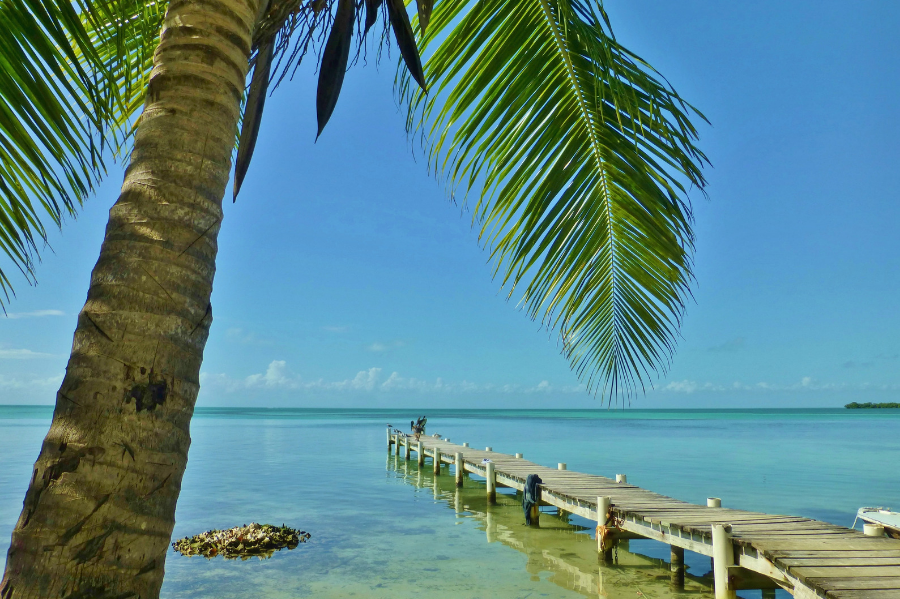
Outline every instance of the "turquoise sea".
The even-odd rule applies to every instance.
[[[406,428],[419,413],[410,410],[244,409],[200,408],[193,419],[190,458],[177,511],[175,538],[256,521],[302,528],[312,534],[310,542],[262,561],[188,558],[169,552],[163,598],[420,597],[711,597],[703,580],[710,567],[708,558],[686,555],[690,579],[683,593],[668,589],[667,547],[651,541],[633,541],[619,552],[619,565],[598,565],[592,522],[575,517],[560,518],[548,507],[539,529],[526,528],[515,495],[502,495],[498,506],[486,506],[482,481],[472,476],[458,492],[447,472],[439,478],[386,451],[385,424]],[[626,472],[629,482],[677,498],[704,504],[707,496],[722,497],[723,506],[812,517],[849,527],[859,506],[900,506],[900,410],[627,410],[583,411],[545,410],[426,410],[429,434],[437,432],[455,441],[508,453],[522,452],[527,459],[550,466],[566,461],[568,469],[610,476]],[[31,470],[52,415],[52,408],[0,406],[0,551],[4,558]],[[740,591],[740,597],[760,597],[760,591]]]

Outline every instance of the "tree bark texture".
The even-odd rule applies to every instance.
[[[146,102],[120,196],[111,209],[100,256],[92,272],[87,300],[79,316],[65,377],[57,395],[52,424],[42,446],[12,538],[0,591],[0,599],[63,598],[158,598],[190,441],[189,426],[199,388],[199,371],[212,317],[210,302],[223,197],[228,178],[259,0],[173,0],[169,6],[154,61]]]

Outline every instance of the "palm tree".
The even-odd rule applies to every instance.
[[[317,105],[320,132],[333,111],[351,51],[381,16],[385,24],[379,47],[392,29],[407,69],[400,68],[397,91],[409,107],[408,128],[424,142],[429,163],[458,197],[473,197],[475,222],[504,285],[524,303],[530,316],[559,331],[562,350],[588,388],[612,400],[631,396],[670,361],[692,276],[692,231],[687,186],[705,186],[692,118],[698,116],[650,66],[616,42],[602,5],[590,0],[418,0],[411,23],[403,0],[217,0],[213,1],[3,0],[0,10],[0,142],[0,247],[28,278],[45,232],[42,214],[59,224],[87,196],[104,173],[103,159],[120,150],[130,152],[122,192],[114,206],[77,326],[66,374],[57,395],[53,421],[35,465],[8,555],[0,599],[43,597],[157,597],[190,441],[189,425],[199,387],[199,369],[213,314],[210,302],[222,205],[241,116],[243,121],[236,161],[236,194],[249,165],[269,80],[288,71],[311,49],[321,48]],[[0,285],[7,293],[11,280],[2,273]],[[429,57],[422,70],[418,51]]]

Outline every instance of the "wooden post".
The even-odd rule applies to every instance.
[[[463,447],[469,447],[469,443],[468,442],[464,442],[463,445]]]
[[[521,453],[516,453],[514,458],[521,459],[523,458],[523,454]]]
[[[684,558],[684,549],[674,545],[670,545],[670,582],[673,587],[680,589],[684,588],[685,573]]]
[[[707,507],[716,508],[720,508],[721,506],[721,500],[720,498],[710,497],[711,498],[707,498]]]
[[[441,454],[440,449],[434,447],[433,452],[433,473],[436,477],[440,475],[441,463]]]
[[[390,451],[392,440],[391,428],[389,427],[385,430],[387,430],[387,445],[388,451]]]
[[[713,562],[715,593],[715,599],[736,599],[736,593],[729,576],[729,568],[734,565],[734,553],[730,525],[712,524]]]
[[[399,433],[394,436],[394,452],[396,456],[399,456],[400,450],[400,437]]]
[[[425,458],[423,446],[423,442],[420,440],[417,444],[417,463],[420,468],[424,466],[424,458]]]
[[[405,459],[407,462],[410,458],[410,442],[408,437],[404,437]]]
[[[611,503],[610,497],[599,496],[597,500],[597,517],[598,527],[597,532],[598,556],[602,562],[612,562],[612,544],[608,537],[605,545],[602,532],[608,523]]]
[[[627,483],[627,478],[626,474],[616,474],[616,482],[619,483]]]
[[[866,536],[883,537],[885,536],[884,532],[884,528],[882,525],[870,523],[864,523],[863,527],[863,531]]]
[[[463,455],[462,453],[455,453],[456,483],[456,487],[463,487],[464,474],[465,470],[464,466]]]
[[[558,470],[567,470],[567,464],[565,463],[558,463]]]
[[[486,452],[490,452],[492,451],[492,447],[486,447],[485,450]]]
[[[495,467],[493,462],[486,462],[486,484],[487,500],[488,504],[492,504],[496,502],[496,482]]]

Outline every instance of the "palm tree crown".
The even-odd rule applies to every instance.
[[[695,117],[703,118],[649,65],[617,42],[602,4],[593,0],[440,0],[418,0],[411,22],[403,0],[273,0],[264,4],[253,40],[253,74],[245,97],[244,124],[237,145],[235,196],[249,167],[270,80],[281,81],[311,49],[321,54],[317,108],[320,133],[334,111],[347,65],[377,21],[386,23],[378,47],[392,34],[402,52],[396,88],[409,109],[407,127],[424,142],[431,169],[445,181],[451,194],[472,198],[474,218],[503,285],[537,319],[560,334],[562,351],[587,387],[613,397],[627,396],[645,385],[654,371],[664,370],[672,356],[692,277],[693,232],[687,189],[706,185],[700,169],[707,159],[696,146]],[[11,263],[31,280],[39,247],[46,241],[45,216],[58,226],[89,195],[104,173],[104,160],[126,149],[138,110],[142,106],[166,2],[87,0],[2,0],[0,23],[8,33],[0,45],[0,245]],[[0,290],[12,291],[8,274],[0,270]]]

